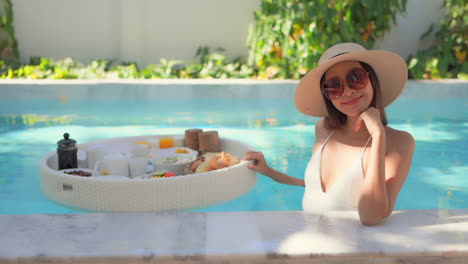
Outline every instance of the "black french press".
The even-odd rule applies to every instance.
[[[76,141],[74,140],[69,138],[69,133],[66,133],[62,136],[65,138],[57,142],[58,146],[57,150],[58,160],[59,170],[72,168],[76,168],[78,167],[77,156],[77,152]]]

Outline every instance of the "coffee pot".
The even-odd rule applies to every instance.
[[[57,150],[58,160],[59,170],[72,168],[76,168],[78,167],[77,156],[77,152],[76,141],[70,138],[69,137],[69,133],[66,133],[62,136],[65,138],[57,142],[58,146]]]

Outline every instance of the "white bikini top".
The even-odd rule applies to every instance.
[[[365,145],[360,158],[345,174],[340,176],[330,189],[325,192],[322,191],[321,182],[321,167],[322,153],[325,146],[334,132],[334,129],[326,140],[315,154],[313,154],[307,166],[305,174],[305,190],[302,205],[304,211],[309,212],[320,213],[332,210],[357,210],[357,207],[364,179],[363,164],[363,157],[365,150],[371,139],[370,137]]]

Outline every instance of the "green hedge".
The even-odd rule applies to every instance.
[[[140,70],[136,62],[132,62],[116,63],[112,60],[102,59],[93,60],[87,66],[72,58],[66,58],[58,61],[48,58],[32,58],[29,64],[16,68],[9,67],[4,61],[0,61],[0,78],[56,79],[152,79],[175,78],[249,78],[254,76],[253,70],[239,59],[237,59],[231,62],[227,62],[221,49],[211,50],[206,47],[200,47],[196,55],[200,62],[184,63],[180,61],[161,59],[160,64],[151,64]]]

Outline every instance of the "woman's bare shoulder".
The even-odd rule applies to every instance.
[[[411,151],[414,149],[415,145],[415,141],[413,137],[409,132],[395,129],[387,126],[386,128],[387,142],[387,148],[389,148],[394,151],[403,152]]]
[[[316,141],[321,141],[325,139],[329,134],[332,131],[326,127],[326,118],[322,118],[316,123],[315,130],[315,135]]]
[[[316,145],[321,145],[327,138],[330,134],[332,130],[333,129],[329,129],[326,124],[326,118],[322,118],[316,123],[315,130],[315,141]]]
[[[318,121],[317,122],[315,126],[315,142],[313,146],[312,152],[315,153],[323,143],[324,142],[326,138],[327,130],[325,122],[325,118],[323,118]]]

